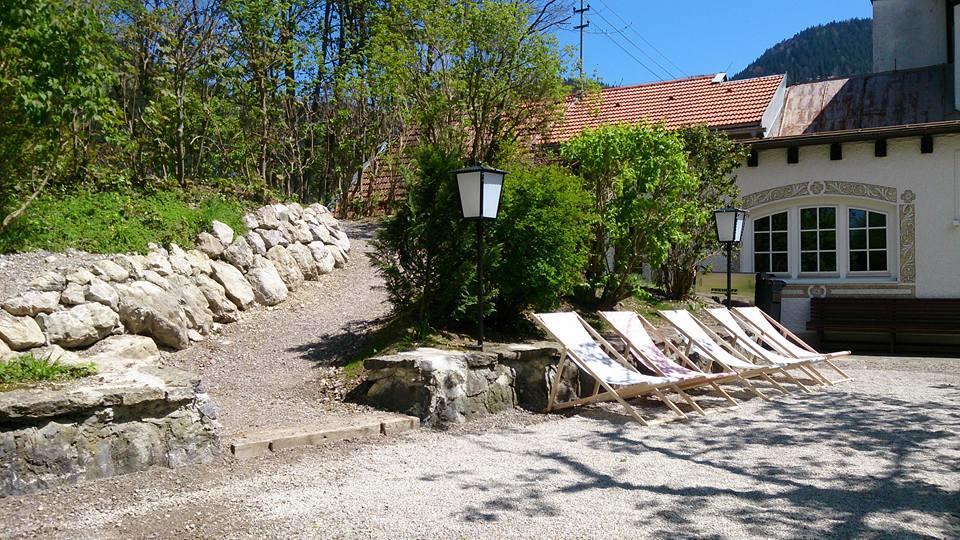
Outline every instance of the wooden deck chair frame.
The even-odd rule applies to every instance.
[[[762,342],[759,338],[755,341],[751,339],[748,344],[743,342],[750,337],[747,335],[742,337],[733,329],[729,328],[727,322],[717,317],[709,308],[706,313],[711,319],[721,326],[732,339],[733,347],[739,347],[743,355],[759,360],[767,365],[778,365],[763,354],[768,351],[762,347]],[[789,365],[780,365],[785,371],[794,370],[799,370],[805,374],[815,385],[833,385],[831,381],[820,373],[813,365],[814,360],[798,358],[790,355],[789,359],[798,361]],[[752,326],[745,328],[741,325],[740,330],[745,334],[752,332],[756,335]],[[798,379],[797,382],[807,393],[812,391]],[[735,325],[741,320],[730,312]],[[776,350],[768,352],[779,354]]]
[[[723,339],[696,317],[690,315],[691,319],[705,332],[710,339],[731,355],[744,362],[752,364],[756,368],[736,370],[708,351],[703,350],[709,361],[707,367],[708,371],[713,363],[717,363],[723,370],[737,372],[752,391],[764,400],[771,400],[764,394],[746,379],[759,378],[769,383],[785,395],[792,394],[770,375],[774,373],[782,375],[790,382],[802,387],[800,383],[782,368],[774,366],[764,366],[756,365],[729,343]],[[687,332],[664,317],[672,325],[685,337],[687,341],[685,354],[689,355],[694,345],[694,339]]]
[[[666,349],[665,354],[669,359],[671,352],[675,357],[674,363],[691,370],[706,375],[700,367],[690,359],[643,316],[638,313],[634,313],[639,319],[644,330],[661,341]],[[711,387],[735,408],[739,408],[739,403],[722,388],[720,383],[738,379],[738,374],[732,374],[727,378],[707,379],[703,378],[677,381],[677,386],[684,390],[706,386]],[[607,322],[624,343],[630,353],[634,354],[642,362],[643,366],[661,376],[666,376],[646,354],[638,348],[635,343],[605,316],[603,311],[598,311],[599,316]]]
[[[680,395],[686,403],[696,403],[673,382],[656,385],[644,383],[620,387],[618,391],[592,371],[587,364],[568,348],[562,339],[551,331],[539,314],[534,314],[534,318],[550,337],[561,345],[561,355],[548,398],[547,412],[600,402],[613,400],[619,403],[629,415],[645,426],[653,425],[677,419],[689,419],[689,417],[673,403],[662,390],[666,389],[672,390]],[[563,371],[569,359],[578,367],[595,380],[593,392],[590,396],[562,402],[557,402],[557,396]],[[652,421],[646,419],[632,406],[625,400],[650,394],[655,395],[674,412],[676,419]],[[639,373],[638,369],[632,365],[579,315],[575,314],[577,319],[589,334],[610,357],[629,370]],[[605,389],[601,394],[600,388]]]
[[[830,384],[852,380],[852,378],[834,363],[833,359],[851,355],[851,351],[843,351],[832,353],[820,353],[811,346],[764,311],[758,309],[768,323],[785,338],[791,341],[797,346],[820,357],[818,361],[824,363],[844,378],[836,381],[829,381]],[[803,358],[784,348],[776,340],[769,337],[769,333],[764,329],[759,327],[736,309],[730,310],[738,320],[742,321],[766,344],[782,354],[796,358]]]

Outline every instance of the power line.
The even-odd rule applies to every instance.
[[[657,79],[662,82],[665,80],[659,75],[655,72],[644,63],[640,60],[627,49],[614,39],[613,34],[607,33],[602,34],[607,37],[613,43],[625,53],[650,73]]]
[[[578,25],[573,28],[579,30],[579,60],[578,64],[579,72],[579,76],[581,87],[581,94],[584,90],[584,73],[583,56],[584,30],[591,25],[589,21],[584,22],[584,14],[591,9],[589,5],[585,8],[584,5],[584,0],[580,0],[580,9],[574,8],[574,14],[579,16],[580,20]]]
[[[597,15],[612,28],[613,28],[616,33],[639,52],[645,56],[649,60],[653,62],[662,72],[666,74],[668,78],[679,78],[661,65],[661,64],[644,51],[633,41],[620,30],[615,30],[616,26],[601,13],[602,12],[596,11]]]
[[[685,71],[674,63],[670,58],[657,48],[654,44],[649,41],[634,28],[631,22],[627,21],[614,10],[603,0],[596,0],[617,18],[625,24],[628,29],[632,32],[649,47],[658,54],[670,65],[678,71],[682,76],[689,76]],[[656,63],[654,59],[644,53],[645,55]],[[637,50],[643,51],[639,46]],[[661,66],[658,62],[657,66]]]

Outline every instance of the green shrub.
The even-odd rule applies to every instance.
[[[43,357],[39,358],[31,354],[25,354],[6,360],[0,360],[0,391],[8,390],[29,383],[48,381],[59,381],[80,378],[96,374],[97,370],[93,364],[65,365],[56,360],[49,357]]]
[[[583,191],[577,178],[558,167],[530,167],[510,165],[499,220],[486,224],[484,258],[487,317],[497,311],[494,322],[504,325],[514,322],[524,309],[552,309],[582,281],[582,273],[586,260],[586,243],[592,220],[590,197]],[[408,316],[422,332],[441,327],[455,327],[459,323],[473,323],[476,317],[476,248],[475,223],[462,220],[457,184],[450,171],[462,165],[453,152],[430,148],[417,152],[418,174],[408,182],[408,198],[394,215],[387,219],[375,242],[374,261],[385,280],[390,300],[398,313]]]
[[[500,255],[490,275],[497,287],[495,299],[499,319],[504,322],[517,318],[525,309],[552,310],[583,281],[583,274],[588,258],[588,241],[592,223],[592,200],[577,177],[557,166],[525,167],[511,165],[506,181],[500,216],[496,223],[494,237],[500,248]]]
[[[75,192],[40,197],[19,217],[0,233],[0,252],[29,251],[42,249],[60,251],[69,247],[99,253],[144,251],[150,241],[165,245],[175,242],[183,246],[191,246],[197,233],[208,227],[210,222],[215,219],[228,224],[238,232],[243,232],[242,222],[243,204],[215,196],[203,198],[193,204],[184,196],[169,192],[159,192],[150,194],[107,192]]]

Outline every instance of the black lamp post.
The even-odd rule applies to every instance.
[[[495,220],[498,214],[506,172],[478,165],[452,171],[456,175],[462,210],[463,219],[476,220],[477,252],[478,306],[478,348],[482,350],[484,341],[484,327],[483,323],[484,307],[483,264],[483,220]]]
[[[741,242],[746,215],[748,211],[733,207],[726,207],[714,211],[717,238],[720,243],[724,245],[726,250],[727,268],[726,303],[727,308],[731,307],[732,302],[731,298],[732,294],[731,280],[732,266],[732,250],[734,245]]]

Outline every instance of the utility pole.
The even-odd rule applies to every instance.
[[[583,49],[584,29],[590,26],[589,21],[584,22],[584,13],[590,10],[589,4],[584,8],[584,0],[579,0],[580,7],[573,10],[575,15],[579,15],[579,25],[573,27],[579,31],[579,59],[578,64],[580,83],[580,91],[582,95],[584,91],[584,76],[583,53]]]

